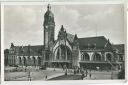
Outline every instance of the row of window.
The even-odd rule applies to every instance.
[[[6,66],[7,64],[11,65],[15,65],[16,61],[15,60],[16,56],[5,56],[5,62]]]
[[[33,65],[41,65],[41,58],[39,57],[37,57],[37,59],[34,57],[32,57],[32,60],[29,56],[28,58],[24,57],[23,58],[19,57],[18,60],[19,61],[18,64],[21,65],[26,65],[24,66]]]
[[[92,60],[95,61],[102,61],[103,59],[102,55],[101,55],[97,53],[96,52],[93,56]],[[81,56],[81,60],[86,61],[87,61],[91,60],[89,54],[85,53],[84,52]],[[111,61],[112,61],[113,56],[111,56],[113,55],[109,53],[107,54],[106,55],[106,60]]]

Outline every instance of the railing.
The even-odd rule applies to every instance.
[[[93,52],[99,52],[104,51],[104,49],[85,49],[87,50],[81,50],[81,52],[86,52],[84,51],[88,52],[92,52],[92,51],[93,50]]]
[[[49,61],[43,61],[46,62],[71,62],[71,60],[51,60]]]
[[[82,63],[82,62],[85,63],[111,63],[109,62],[113,63],[116,63],[116,61],[112,61],[108,62],[109,61],[92,61],[84,60],[79,61]]]

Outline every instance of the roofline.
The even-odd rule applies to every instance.
[[[43,45],[23,45],[25,46],[22,45],[20,46],[13,46],[15,47],[19,47],[24,46],[22,47],[29,46],[45,46]]]
[[[113,46],[124,46],[126,44],[113,44]]]
[[[97,36],[93,37],[86,37],[79,38],[77,39],[82,39],[85,38],[83,39],[92,38],[97,38],[102,37],[106,39],[107,41],[106,37],[102,36]]]

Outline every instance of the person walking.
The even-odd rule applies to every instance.
[[[55,70],[55,64],[54,66],[54,72]]]
[[[66,67],[65,74],[66,76],[67,74],[67,69]]]
[[[91,78],[92,74],[90,73],[89,75],[91,80]]]
[[[84,73],[82,73],[81,78],[83,80],[85,76]]]
[[[47,74],[45,77],[45,80],[47,80]]]
[[[88,73],[87,69],[85,70],[86,76],[87,78]]]

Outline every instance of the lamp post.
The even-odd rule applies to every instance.
[[[65,69],[65,75],[67,75],[67,66]]]
[[[111,73],[111,79],[113,79],[113,66],[111,69],[112,72]]]
[[[31,80],[30,70],[28,73],[28,81],[32,81]]]
[[[55,64],[54,66],[54,72],[55,70]]]
[[[111,79],[113,79],[113,75],[114,65],[107,59],[108,62],[111,66]]]

